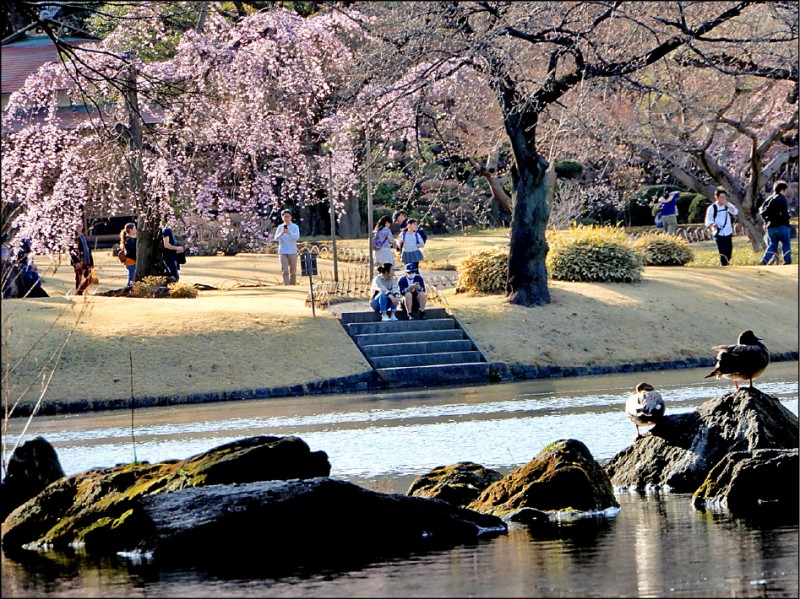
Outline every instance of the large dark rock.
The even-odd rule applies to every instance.
[[[666,416],[642,439],[614,456],[605,467],[615,487],[643,490],[647,488],[668,488],[676,492],[693,492],[702,484],[712,467],[729,453],[737,451],[752,451],[758,449],[792,449],[798,447],[798,418],[774,397],[763,393],[755,388],[742,388],[737,391],[705,402],[694,412]]]
[[[796,516],[800,507],[800,463],[797,449],[786,450],[760,449],[750,452],[734,452],[727,455],[712,468],[707,478],[693,496],[693,505],[698,509],[722,507],[735,514],[753,514],[767,510],[771,512],[778,511]]]
[[[406,495],[419,497],[436,498],[457,506],[465,507],[477,498],[488,486],[502,478],[502,474],[496,471],[472,462],[461,462],[453,465],[438,467],[414,480],[408,490]]]
[[[482,536],[506,532],[506,527],[500,519],[453,506],[443,501],[370,491],[348,482],[324,478],[279,481],[207,487],[145,497],[140,502],[145,519],[151,523],[138,549],[150,552],[158,563],[257,566],[262,573],[289,567],[341,566],[352,560],[368,560],[413,551],[448,547],[458,543],[473,542]]]
[[[549,512],[560,511],[578,512],[597,511],[618,506],[609,478],[582,442],[572,439],[556,441],[540,452],[531,462],[507,475],[487,488],[468,508],[504,517],[525,507]]]
[[[140,522],[134,509],[138,497],[161,493],[168,493],[187,488],[221,484],[329,476],[330,465],[324,451],[311,452],[304,441],[296,437],[257,436],[235,441],[184,460],[174,460],[151,464],[144,463],[121,465],[113,468],[92,470],[56,481],[9,515],[2,526],[3,548],[12,549],[25,545],[62,547],[72,543],[84,543],[88,549],[116,544],[122,546],[141,537]]]
[[[48,441],[39,436],[18,446],[10,458],[7,465],[7,475],[0,485],[0,522],[4,521],[9,513],[36,495],[51,483],[65,476],[57,455],[56,451]]]

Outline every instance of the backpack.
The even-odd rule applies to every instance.
[[[758,213],[765,222],[765,223],[769,224],[771,220],[775,218],[776,215],[772,214],[773,210],[773,200],[776,196],[771,194],[764,202],[760,207]]]
[[[422,228],[423,227],[418,227],[417,232],[420,236],[422,239],[424,245],[427,241],[427,236],[425,232]]]
[[[379,237],[377,232],[375,233],[374,233],[372,245],[373,249],[378,250],[382,248],[384,244],[384,240],[383,240]]]

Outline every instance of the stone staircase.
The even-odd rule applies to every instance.
[[[380,315],[372,311],[342,313],[340,318],[342,325],[367,359],[381,380],[391,387],[427,386],[476,382],[489,382],[489,363],[455,317],[442,308],[428,308],[426,312],[427,320],[409,320],[404,311],[397,314],[398,322],[380,322]]]

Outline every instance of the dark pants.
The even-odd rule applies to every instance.
[[[791,228],[788,226],[782,226],[778,227],[768,227],[768,247],[761,261],[761,264],[768,264],[772,258],[776,255],[779,243],[782,249],[784,264],[791,264],[792,260],[791,255]]]
[[[720,258],[721,265],[724,266],[729,265],[732,254],[732,235],[727,236],[715,236],[715,240]]]
[[[91,279],[92,266],[81,263],[73,264],[73,266],[75,273],[75,295],[82,295],[87,288],[89,287]]]
[[[168,272],[168,276],[174,278],[176,282],[179,280],[179,266],[177,260],[177,256],[173,257],[164,257],[164,263],[167,268]]]

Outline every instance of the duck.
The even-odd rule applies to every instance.
[[[718,351],[714,370],[703,378],[709,378],[715,375],[718,380],[722,376],[733,380],[735,387],[739,389],[739,381],[749,380],[749,388],[753,388],[753,379],[761,375],[770,363],[770,354],[763,342],[762,338],[754,334],[753,330],[747,330],[740,333],[736,345],[719,345],[711,348]]]
[[[639,430],[639,426],[652,426],[658,423],[664,415],[666,407],[665,402],[662,396],[651,384],[644,382],[640,382],[629,396],[626,402],[625,409],[626,414],[636,427],[637,435],[634,439],[634,442],[643,437]]]

